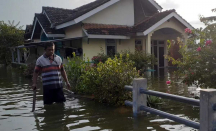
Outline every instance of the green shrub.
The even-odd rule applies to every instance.
[[[145,70],[146,72],[148,68],[152,68],[156,63],[157,61],[155,57],[154,56],[154,55],[147,54],[145,51],[141,51],[135,50],[135,52],[126,51],[122,52],[123,56],[123,59],[125,59],[127,54],[129,54],[130,58],[129,56],[129,60],[133,61],[134,63],[134,67],[136,67],[136,69],[140,71],[140,75],[144,74]],[[119,54],[118,55],[119,57]]]
[[[91,64],[87,63],[78,56],[75,56],[75,53],[73,53],[73,58],[68,58],[68,62],[64,67],[67,73],[68,79],[71,85],[73,91],[75,92],[79,92],[79,88],[78,90],[77,86],[80,81],[80,78],[87,68],[88,67],[90,67],[90,65]]]
[[[96,67],[89,68],[81,77],[81,80],[79,85],[79,89],[85,93],[89,93],[94,95],[95,99],[99,101],[99,102],[106,103],[113,105],[123,105],[125,100],[131,99],[131,93],[124,90],[124,86],[126,85],[130,85],[134,78],[139,76],[138,75],[138,74],[133,62],[129,60],[129,55],[127,55],[125,61],[123,61],[122,56],[121,54],[120,58],[115,57],[114,59],[108,58],[108,60],[104,63],[100,62]]]
[[[136,69],[140,71],[140,75],[144,74],[145,70],[146,72],[148,68],[152,68],[156,63],[157,62],[156,58],[152,55],[146,54],[146,52],[144,51],[140,51],[136,50],[135,52],[125,51],[121,52],[116,54],[117,57],[120,58],[120,53],[122,56],[123,61],[127,60],[126,59],[127,54],[129,54],[129,60],[133,61],[134,63],[134,67],[136,67]],[[93,57],[92,60],[96,65],[100,62],[104,62],[103,63],[109,58],[113,58],[113,56],[108,57],[110,56],[103,54],[105,53],[99,53],[98,55]]]
[[[33,75],[35,66],[35,62],[33,63],[31,63],[27,65],[24,69],[23,73],[25,77],[27,77],[31,78]]]

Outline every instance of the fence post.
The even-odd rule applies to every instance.
[[[133,80],[133,111],[134,115],[137,115],[137,113],[140,113],[140,106],[142,105],[146,106],[147,104],[147,96],[144,94],[140,94],[140,88],[148,89],[147,88],[147,79],[143,78],[137,78]]]
[[[199,91],[201,92],[200,97],[200,131],[216,131],[216,89],[207,89]]]

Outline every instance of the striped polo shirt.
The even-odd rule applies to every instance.
[[[50,61],[50,59],[44,54],[38,58],[36,62],[35,71],[36,73],[41,72],[43,84],[44,89],[45,88],[50,88],[54,89],[57,88],[61,88],[63,87],[61,75],[61,71],[65,69],[63,69],[62,59],[58,56],[54,54],[54,59],[51,64]]]

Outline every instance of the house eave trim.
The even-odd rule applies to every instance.
[[[89,33],[88,38],[102,39],[129,39],[131,38],[127,36],[115,35],[90,35]]]
[[[60,29],[73,25],[78,23],[86,19],[87,18],[88,18],[93,15],[101,11],[102,10],[103,10],[112,5],[120,1],[121,0],[112,0],[94,9],[79,17],[71,21],[58,25],[54,28],[59,29]]]
[[[152,26],[143,32],[144,34],[145,35],[146,35],[153,31],[158,27],[171,18],[174,17],[179,21],[185,26],[188,28],[193,29],[195,29],[189,24],[175,12],[173,12],[167,16]]]
[[[65,34],[48,34],[45,36],[50,37],[65,37]]]

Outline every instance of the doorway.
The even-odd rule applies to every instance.
[[[151,43],[151,54],[154,54],[155,58],[157,58],[157,63],[159,64],[155,65],[154,66],[155,73],[154,74],[158,76],[164,76],[165,66],[165,57],[164,59],[165,51],[165,41],[161,40],[152,40]]]

